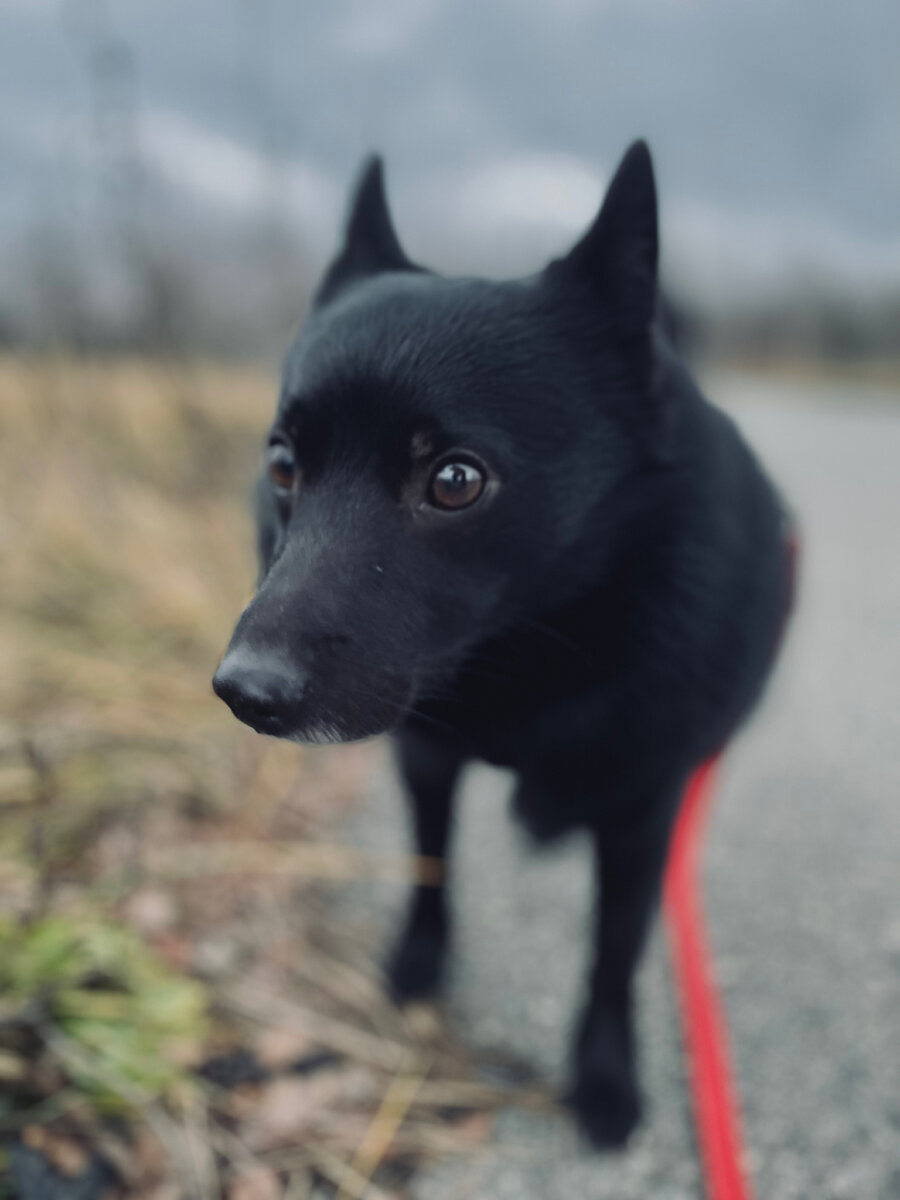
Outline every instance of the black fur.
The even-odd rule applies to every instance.
[[[600,864],[595,970],[575,1050],[571,1102],[596,1145],[622,1144],[639,1118],[631,1010],[632,979],[657,899],[672,822],[687,775],[726,742],[758,697],[770,669],[790,589],[782,506],[732,422],[703,398],[669,346],[657,319],[657,196],[648,149],[639,141],[627,152],[593,226],[570,254],[531,278],[509,282],[441,278],[407,260],[390,222],[378,160],[368,164],[352,205],[345,244],[325,276],[314,311],[289,352],[273,434],[275,458],[297,473],[279,492],[265,472],[258,491],[262,572],[258,591],[239,621],[214,686],[239,717],[263,732],[304,740],[349,740],[392,730],[409,791],[418,850],[441,859],[446,856],[455,782],[464,761],[477,757],[516,771],[515,810],[535,837],[543,841],[580,826],[591,833]],[[401,998],[436,987],[449,933],[443,888],[419,887],[389,968],[391,984]],[[430,476],[448,459],[481,471],[485,490],[470,507],[446,512],[429,503]]]

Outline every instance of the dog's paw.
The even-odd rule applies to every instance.
[[[642,1112],[641,1102],[635,1083],[607,1077],[596,1076],[579,1079],[566,1098],[567,1103],[574,1113],[580,1130],[595,1150],[613,1150],[623,1148],[640,1121]]]
[[[386,964],[386,977],[391,994],[399,1002],[428,996],[437,991],[441,980],[445,958],[445,938],[430,931],[409,933],[400,942]]]

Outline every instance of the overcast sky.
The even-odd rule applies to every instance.
[[[836,272],[858,281],[900,279],[900,2],[894,0],[545,0],[64,0],[0,0],[0,254],[6,256],[37,221],[80,219],[97,204],[102,179],[88,64],[99,48],[119,38],[135,63],[136,93],[114,55],[104,94],[126,112],[107,114],[109,145],[127,137],[132,99],[137,115],[135,147],[147,180],[151,221],[168,205],[167,222],[249,223],[274,205],[306,237],[314,259],[323,257],[341,212],[345,182],[371,147],[385,151],[397,217],[412,252],[449,268],[495,267],[558,249],[591,216],[614,161],[634,135],[649,138],[658,164],[669,260],[709,282],[767,280],[794,269]]]

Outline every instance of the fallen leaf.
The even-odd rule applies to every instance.
[[[261,1151],[298,1142],[320,1119],[330,1106],[334,1106],[343,1093],[344,1081],[340,1071],[329,1071],[305,1078],[284,1078],[275,1080],[261,1089],[258,1103],[248,1115],[242,1136],[251,1149]]]
[[[227,1193],[228,1200],[281,1200],[282,1191],[276,1172],[265,1166],[259,1166],[246,1171],[229,1186]]]

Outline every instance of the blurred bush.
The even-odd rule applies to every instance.
[[[22,1025],[19,1037],[28,1040],[36,1030],[59,1052],[71,1079],[101,1109],[112,1112],[139,1106],[167,1093],[186,1077],[183,1070],[188,1059],[197,1059],[206,1030],[204,989],[197,983],[169,971],[130,929],[81,914],[75,917],[55,915],[29,924],[0,920],[0,993],[9,1012],[31,1015]]]

